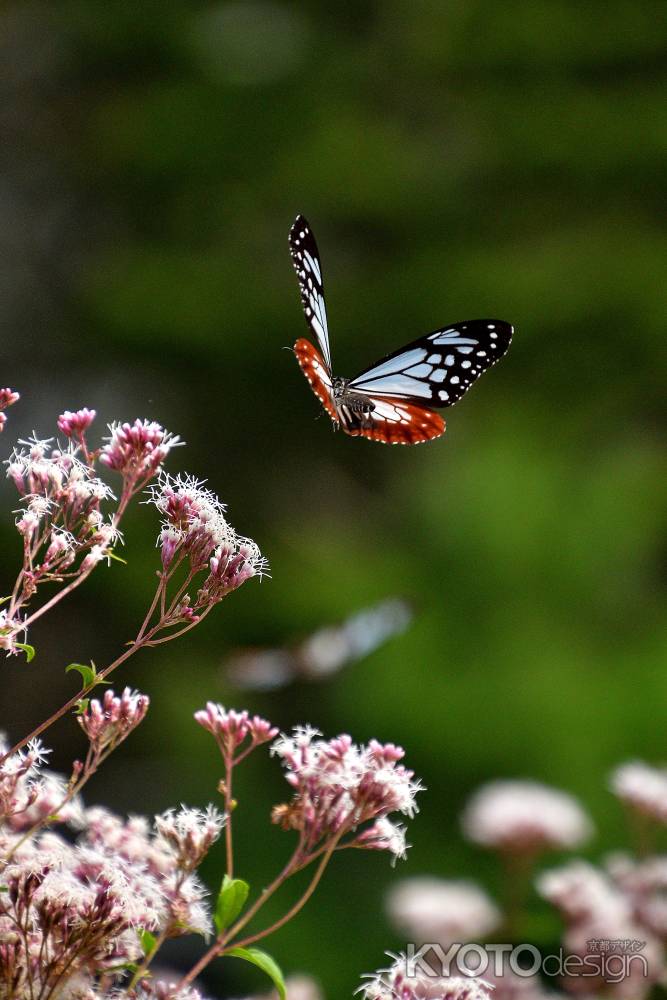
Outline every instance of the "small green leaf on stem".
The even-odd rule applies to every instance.
[[[128,564],[126,560],[119,556],[112,550],[108,550],[105,555],[112,560],[120,562],[124,565]]]
[[[66,673],[74,670],[80,673],[83,683],[83,688],[88,689],[100,684],[108,685],[110,682],[98,679],[98,675],[96,667],[92,659],[90,666],[82,664],[74,663],[69,664],[65,669]]]
[[[262,950],[255,948],[246,948],[236,947],[225,951],[223,957],[230,956],[242,959],[256,966],[266,973],[273,982],[276,987],[281,1000],[286,1000],[286,988],[283,975],[281,969],[272,957]]]
[[[90,698],[79,698],[75,705],[75,716],[80,716],[84,714],[88,709],[90,702]]]
[[[32,645],[24,643],[16,642],[15,641],[14,646],[19,649],[25,652],[27,663],[31,662],[35,655],[35,649]]]
[[[150,956],[154,950],[157,942],[157,937],[149,931],[143,928],[139,933],[140,942],[145,956]]]
[[[240,879],[230,879],[226,873],[215,905],[214,922],[219,934],[234,921],[244,907],[249,891],[248,883]]]

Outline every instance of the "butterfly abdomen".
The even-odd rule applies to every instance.
[[[371,413],[375,409],[375,405],[371,399],[366,395],[357,394],[348,390],[348,379],[338,377],[333,379],[333,392],[335,402],[339,410],[347,410],[352,413],[357,414]]]

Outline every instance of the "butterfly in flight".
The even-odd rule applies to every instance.
[[[321,264],[316,241],[307,220],[299,214],[289,232],[290,250],[298,278],[306,321],[318,346],[301,337],[295,342],[294,351],[306,378],[335,425],[350,435],[393,444],[416,444],[441,436],[445,430],[445,421],[435,410],[456,404],[482,373],[498,361],[508,350],[514,330],[509,323],[499,320],[476,320],[453,324],[421,337],[382,359],[351,379],[334,376],[332,371]]]

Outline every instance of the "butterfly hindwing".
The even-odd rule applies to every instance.
[[[418,444],[440,436],[445,432],[446,423],[439,414],[428,408],[407,401],[373,396],[372,400],[374,408],[371,412],[362,414],[345,412],[344,408],[340,415],[340,423],[343,430],[351,436],[362,436],[375,441],[392,444]]]
[[[332,398],[332,379],[324,360],[317,349],[306,338],[299,338],[294,345],[294,351],[298,362],[313,391],[329,414],[336,425],[340,421]]]
[[[499,360],[506,352],[511,342],[512,326],[504,321],[490,319],[467,321],[449,326],[422,337],[386,357],[350,381],[349,390],[373,397],[381,396],[404,401],[423,407],[446,407],[458,402],[480,375]]]
[[[299,214],[293,223],[289,236],[290,250],[299,283],[303,307],[307,323],[315,337],[328,370],[331,374],[331,361],[321,264],[318,248],[312,231],[306,219]]]

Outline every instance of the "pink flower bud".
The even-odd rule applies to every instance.
[[[238,712],[232,709],[228,710],[219,704],[208,702],[205,709],[196,712],[194,717],[197,722],[214,735],[226,752],[233,754],[248,738],[250,742],[244,753],[257,746],[274,738],[279,730],[266,720],[258,716],[250,717],[247,711]]]
[[[75,412],[67,410],[58,417],[57,423],[59,430],[69,438],[75,437],[80,438],[91,425],[96,415],[96,411],[85,407]]]
[[[126,687],[120,696],[116,696],[112,690],[106,691],[102,700],[92,699],[84,713],[78,717],[78,722],[95,748],[100,751],[112,744],[117,744],[126,738],[144,719],[149,706],[149,697]]]
[[[8,388],[2,388],[0,391],[0,410],[3,410],[16,403],[21,398],[19,393]]]
[[[110,433],[100,455],[100,461],[111,469],[118,472],[131,482],[144,481],[158,472],[171,449],[182,444],[178,437],[167,432],[157,423],[146,420],[136,419],[134,423],[116,423],[109,425]]]

